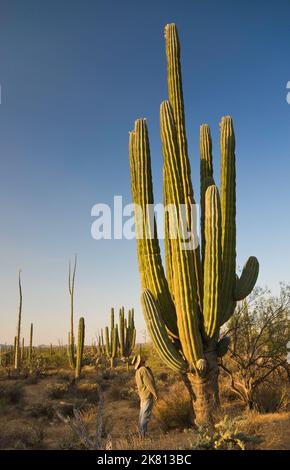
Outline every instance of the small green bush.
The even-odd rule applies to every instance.
[[[62,398],[68,393],[69,389],[69,384],[65,383],[51,383],[53,384],[48,384],[46,388],[47,394],[49,398],[57,399]]]
[[[256,444],[261,442],[260,436],[246,434],[240,430],[242,420],[244,419],[242,417],[230,418],[229,416],[225,415],[221,421],[220,421],[213,427],[200,426],[195,433],[195,439],[191,444],[191,448],[194,450],[240,450],[253,449]]]

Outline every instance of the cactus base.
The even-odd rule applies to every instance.
[[[193,393],[194,423],[199,426],[202,425],[211,425],[214,421],[215,415],[220,407],[219,396],[218,381],[219,371],[217,354],[215,350],[205,353],[205,357],[207,362],[207,370],[204,375],[199,375],[191,373],[187,374]]]

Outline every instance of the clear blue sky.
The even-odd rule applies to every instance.
[[[242,265],[248,255],[256,254],[262,267],[258,283],[277,290],[279,281],[290,281],[289,222],[290,184],[290,106],[286,101],[286,84],[290,79],[289,53],[290,35],[290,0],[214,1],[165,0],[138,2],[129,0],[41,1],[1,0],[0,37],[0,79],[2,94],[0,109],[0,204],[1,226],[0,261],[0,342],[12,341],[15,333],[18,300],[17,269],[22,267],[24,296],[23,317],[23,333],[27,339],[30,320],[35,323],[35,341],[48,343],[67,338],[68,320],[67,268],[69,258],[78,253],[79,261],[76,284],[76,318],[85,315],[89,340],[105,322],[111,306],[135,306],[138,331],[142,330],[143,322],[139,301],[139,276],[137,268],[135,241],[94,241],[90,235],[92,206],[99,202],[112,203],[114,195],[122,194],[126,203],[131,201],[127,149],[128,133],[137,117],[147,117],[150,132],[156,201],[161,198],[161,148],[159,136],[159,104],[167,95],[163,28],[167,22],[177,22],[182,49],[182,66],[188,137],[195,191],[198,197],[199,167],[199,125],[204,122],[210,124],[214,141],[216,172],[219,168],[219,121],[222,115],[231,114],[234,119],[237,145],[238,249],[238,265]]]

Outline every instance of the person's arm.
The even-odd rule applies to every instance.
[[[149,371],[145,368],[144,369],[142,372],[142,376],[143,382],[146,387],[154,397],[156,400],[158,397],[157,392],[154,380],[152,376]]]

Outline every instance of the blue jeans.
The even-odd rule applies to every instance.
[[[140,401],[140,405],[139,426],[139,430],[141,437],[145,437],[147,431],[147,427],[152,413],[153,405],[153,398],[152,396],[148,398],[148,399]]]

